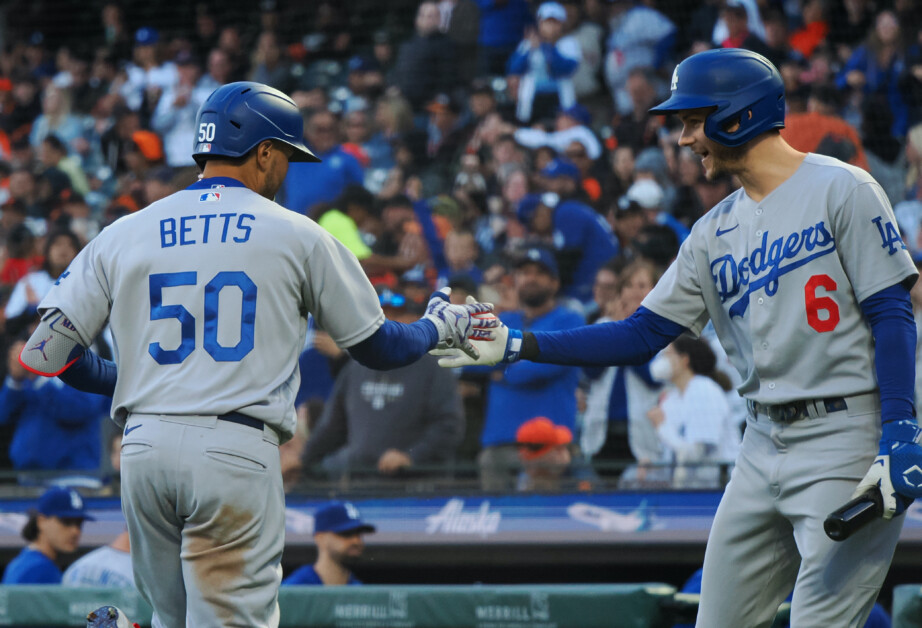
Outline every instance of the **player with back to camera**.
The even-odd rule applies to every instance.
[[[284,535],[284,498],[277,446],[295,431],[294,397],[299,385],[298,354],[304,342],[308,314],[359,362],[375,368],[390,368],[410,363],[438,345],[470,347],[468,337],[487,337],[496,319],[473,317],[491,309],[483,304],[449,305],[446,294],[435,293],[422,320],[403,325],[385,319],[374,290],[353,254],[313,222],[272,202],[292,161],[318,161],[302,141],[303,121],[295,103],[281,92],[257,83],[233,83],[216,89],[198,111],[193,156],[204,172],[201,181],[111,225],[87,245],[39,306],[44,318],[26,348],[45,341],[45,353],[23,351],[19,360],[30,370],[48,376],[59,374],[74,386],[113,395],[112,416],[125,429],[121,450],[122,507],[129,529],[136,586],[154,610],[152,626],[278,626],[277,600]],[[108,321],[117,347],[115,365],[83,350]]]
[[[635,314],[626,320],[554,332],[531,333],[500,327],[496,342],[475,342],[482,356],[476,360],[453,351],[439,362],[444,366],[509,362],[518,359],[577,365],[631,364],[647,360],[686,330],[698,335],[710,319],[724,349],[743,378],[738,390],[750,407],[744,441],[708,537],[697,626],[704,628],[750,628],[770,625],[780,602],[793,590],[792,626],[860,626],[865,621],[886,575],[903,522],[902,514],[913,498],[922,496],[922,452],[913,407],[915,329],[908,295],[918,273],[898,235],[893,213],[881,187],[864,171],[828,157],[795,151],[778,134],[784,123],[784,86],[778,71],[762,56],[739,48],[700,52],[680,62],[673,75],[671,97],[651,112],[677,114],[684,127],[678,143],[700,155],[708,179],[731,173],[743,185],[697,221],[675,260]],[[873,485],[881,488],[884,515],[839,544],[824,535],[823,520],[829,513]]]

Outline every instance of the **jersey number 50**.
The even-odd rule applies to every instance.
[[[204,286],[204,331],[203,348],[216,362],[240,362],[254,347],[254,339],[257,287],[243,271],[220,272]],[[181,339],[179,347],[173,350],[164,349],[159,342],[149,343],[149,353],[157,363],[164,365],[181,363],[196,349],[195,318],[183,305],[163,305],[162,289],[166,287],[197,285],[197,272],[182,272],[154,274],[149,276],[150,298],[150,320],[176,319],[180,323]],[[236,345],[229,347],[220,345],[218,341],[218,313],[220,291],[229,286],[235,286],[241,290],[242,298],[239,339]]]

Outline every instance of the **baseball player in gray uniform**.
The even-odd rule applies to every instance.
[[[777,132],[784,123],[784,88],[777,70],[764,57],[745,50],[725,49],[698,53],[680,63],[673,74],[671,98],[651,111],[677,113],[684,127],[679,142],[700,156],[707,176],[734,174],[743,185],[698,221],[674,262],[634,316],[626,320],[558,332],[530,333],[502,327],[495,342],[475,342],[482,352],[478,360],[451,349],[440,362],[444,366],[506,362],[522,358],[543,362],[588,365],[641,363],[682,333],[699,334],[709,319],[743,381],[738,389],[751,409],[741,450],[708,538],[697,626],[704,628],[769,627],[780,603],[793,590],[792,627],[863,626],[888,570],[908,503],[922,494],[922,454],[913,406],[915,330],[908,293],[918,275],[897,231],[893,213],[880,186],[866,172],[829,157],[797,152]],[[839,544],[824,534],[823,521],[828,514],[872,485],[881,489],[884,515]]]
[[[445,294],[435,293],[422,320],[406,325],[385,320],[376,293],[353,254],[312,221],[272,202],[291,161],[319,161],[302,142],[302,118],[295,103],[281,92],[257,83],[234,83],[216,89],[199,110],[193,155],[204,171],[201,181],[111,225],[87,245],[41,303],[44,319],[19,358],[27,368],[44,375],[60,374],[74,385],[113,394],[112,416],[125,429],[121,452],[122,505],[130,533],[131,555],[137,587],[154,609],[153,626],[277,626],[281,557],[284,541],[284,498],[277,445],[292,436],[296,422],[293,402],[299,385],[298,356],[306,334],[308,314],[359,362],[375,368],[390,368],[410,363],[438,345],[470,347],[467,337],[485,337],[492,322],[472,316],[490,311],[487,305],[450,306]],[[117,364],[106,364],[85,349],[108,321],[115,342]]]

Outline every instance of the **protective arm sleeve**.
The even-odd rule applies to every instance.
[[[860,306],[870,326],[875,343],[875,363],[880,393],[882,422],[912,420],[915,414],[913,400],[914,395],[916,331],[909,291],[898,283],[876,293],[861,302]]]
[[[638,365],[645,363],[682,333],[688,331],[686,327],[659,315],[641,306],[630,318],[621,321],[596,324],[565,330],[542,332],[525,332],[521,358],[537,362],[583,366]]]
[[[421,320],[408,324],[387,320],[371,336],[348,349],[351,356],[362,365],[377,370],[389,370],[410,364],[435,347],[438,341],[438,333],[434,324],[426,320]]]
[[[52,377],[60,374],[78,359],[84,347],[75,328],[59,309],[48,310],[20,353],[19,361],[26,370],[41,376]]]

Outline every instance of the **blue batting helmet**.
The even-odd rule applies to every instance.
[[[672,78],[670,99],[651,109],[650,113],[662,113],[701,108],[716,108],[705,120],[704,132],[707,137],[720,144],[731,147],[740,146],[767,130],[784,127],[785,102],[783,80],[774,65],[763,56],[749,50],[728,48],[704,51],[688,57],[676,66]],[[739,128],[731,133],[725,129],[739,121]]]
[[[235,82],[220,87],[211,94],[201,106],[196,117],[193,157],[201,168],[210,156],[239,157],[245,155],[262,141],[272,139],[285,143],[296,149],[289,161],[294,162],[321,162],[303,143],[303,120],[297,105],[284,93],[266,85],[254,82]]]

